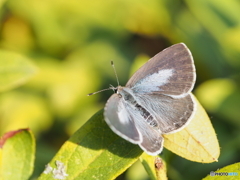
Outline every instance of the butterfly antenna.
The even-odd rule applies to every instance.
[[[109,90],[113,89],[111,90],[114,90],[114,87],[110,86],[112,87],[110,87],[106,89],[100,90],[96,92],[88,94],[87,96],[93,95],[99,93],[103,91]]]
[[[117,81],[118,86],[119,86],[119,82],[117,74],[113,61],[111,61],[111,65],[113,68]]]
[[[110,87],[106,89],[100,90],[96,92],[88,94],[87,96],[93,95],[99,93],[103,91],[109,90],[113,90],[115,92],[117,88],[113,87],[115,86],[110,85]],[[118,86],[119,86],[119,82],[115,67],[113,61],[111,61],[111,65],[113,68],[117,81]]]

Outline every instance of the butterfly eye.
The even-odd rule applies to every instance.
[[[113,89],[114,93],[115,93],[119,94],[117,88],[115,88]]]

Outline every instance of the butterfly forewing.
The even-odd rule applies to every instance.
[[[186,46],[182,43],[180,43],[167,48],[156,55],[152,58],[146,63],[131,77],[126,86],[132,88],[134,92],[139,93],[156,93],[156,92],[169,95],[176,96],[180,95],[185,94],[191,91],[195,82],[196,77],[195,74],[195,68],[193,63],[193,59],[191,53]]]
[[[120,98],[117,94],[113,94],[108,101],[105,107],[104,112],[104,116],[106,121],[112,130],[117,134],[127,140],[135,144],[139,143],[141,140],[141,136],[140,136],[133,119],[129,113],[129,110],[128,105],[125,105],[123,99]]]

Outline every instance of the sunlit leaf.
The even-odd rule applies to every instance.
[[[2,8],[2,6],[5,2],[7,0],[1,0],[0,3],[0,8]]]
[[[24,83],[31,77],[36,73],[36,67],[26,58],[20,55],[13,52],[2,50],[0,52],[0,92],[8,90],[18,86]]]
[[[0,140],[0,179],[7,180],[15,180],[19,179],[24,180],[30,179],[29,178],[33,171],[33,168],[35,156],[35,140],[31,131],[27,129],[20,129],[22,130],[13,131],[6,133]]]
[[[60,150],[49,164],[45,170],[45,173],[42,173],[39,179],[52,179],[57,173],[50,169],[53,168],[57,169],[60,167],[56,163],[61,162],[64,169],[65,174],[66,175],[62,174],[63,177],[68,177],[68,179],[93,179],[93,178],[101,180],[110,179],[114,179],[123,172],[130,166],[135,162],[142,153],[142,150],[136,145],[130,143],[126,141],[112,132],[112,131],[104,121],[102,111],[99,111],[84,125],[64,144]]]
[[[126,180],[145,180],[149,178],[149,176],[147,172],[144,168],[144,167],[140,161],[139,160],[137,161],[132,165],[130,166],[132,167],[129,167],[124,175]]]
[[[236,90],[236,85],[233,80],[229,79],[225,78],[227,79],[212,79],[203,83],[196,89],[195,93],[197,97],[206,109],[212,112],[215,112],[227,97],[231,94]]]
[[[2,47],[7,49],[15,51],[16,50],[19,52],[24,52],[26,53],[33,49],[34,45],[33,40],[33,35],[31,32],[32,28],[31,30],[30,24],[21,18],[16,16],[9,16],[4,22],[4,24],[1,31],[1,36],[2,41],[1,43]]]
[[[206,31],[212,35],[209,38],[208,44],[213,43],[218,47],[214,48],[210,48],[210,45],[205,47],[206,51],[208,47],[210,51],[216,51],[218,48],[218,52],[209,53],[208,57],[211,54],[217,53],[220,54],[222,55],[215,55],[215,57],[219,57],[217,59],[223,58],[224,62],[229,62],[233,67],[240,66],[239,55],[239,26],[234,26],[229,22],[239,21],[239,15],[238,11],[239,7],[239,1],[234,0],[228,1],[221,0],[221,1],[212,0],[204,1],[197,1],[185,0],[185,2],[188,6],[192,14],[196,17],[195,21],[199,21]],[[219,66],[217,62],[219,60],[215,60],[211,62],[222,68],[227,68],[223,65]],[[212,38],[216,42],[210,42]],[[206,42],[206,39],[203,40]],[[209,66],[212,67],[214,66]],[[214,69],[216,68],[211,68]]]
[[[145,153],[143,153],[141,157],[140,155],[140,160],[141,162],[148,174],[151,179],[154,180],[156,179],[156,175],[154,163],[156,157],[157,159],[157,156],[151,156]]]
[[[240,173],[240,163],[234,163],[236,164],[229,165],[223,168],[219,169],[216,171],[212,171],[211,170],[210,175],[209,175],[205,178],[202,180],[227,180],[225,179],[230,180],[234,180],[239,179]]]
[[[13,91],[6,92],[1,95],[0,112],[1,116],[0,121],[1,126],[0,127],[0,133],[10,131],[14,129],[18,129],[28,127],[30,127],[36,135],[40,132],[44,130],[47,130],[52,125],[53,121],[53,120],[49,111],[46,106],[46,103],[43,98],[40,97],[32,94],[21,92],[15,90],[11,90]]]
[[[236,126],[240,127],[240,123],[239,119],[240,113],[239,109],[240,105],[240,92],[238,88],[237,87],[237,83],[232,80],[232,79],[225,78],[223,79],[215,79],[209,80],[203,83],[196,89],[195,93],[197,97],[199,100],[208,111],[218,113],[218,116],[223,117],[223,119],[227,121],[229,123],[233,123],[233,125],[238,125]]]
[[[195,115],[190,123],[187,127],[180,131],[174,134],[164,135],[165,140],[164,145],[166,148],[179,155],[189,160],[199,162],[206,163],[210,163],[218,160],[219,154],[220,154],[220,150],[218,142],[216,135],[209,118],[205,111],[195,97],[195,101],[197,102],[197,109]]]

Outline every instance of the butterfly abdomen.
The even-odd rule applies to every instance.
[[[125,101],[127,101],[128,104],[132,105],[137,112],[140,112],[140,114],[144,119],[147,123],[148,124],[152,127],[158,127],[158,123],[157,122],[154,118],[150,113],[150,112],[146,110],[143,106],[140,105],[134,97],[134,96],[131,92],[132,90],[128,88],[121,87],[121,89],[118,89],[118,92]]]
[[[135,106],[145,120],[150,126],[154,127],[158,127],[158,123],[157,122],[151,114],[144,108],[140,105],[138,104],[135,105]]]

